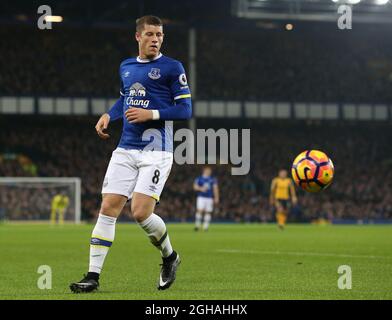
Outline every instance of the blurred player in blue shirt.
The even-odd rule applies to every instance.
[[[212,176],[212,171],[210,167],[204,167],[203,171],[201,176],[197,177],[194,182],[193,188],[197,192],[196,207],[195,227],[195,231],[198,231],[201,227],[204,214],[203,228],[204,232],[208,230],[214,208],[214,204],[215,205],[219,204],[219,190],[218,183],[216,178]]]
[[[110,122],[121,119],[123,123],[122,135],[118,147],[114,150],[103,181],[101,207],[96,225],[92,233],[90,244],[90,260],[88,274],[80,281],[69,286],[73,292],[90,292],[98,289],[100,275],[106,255],[114,240],[116,220],[128,200],[132,199],[131,206],[132,213],[136,221],[145,232],[153,244],[161,252],[162,262],[157,289],[162,290],[169,288],[176,278],[176,271],[180,261],[180,256],[172,247],[164,221],[154,213],[154,209],[169,175],[173,161],[173,120],[186,120],[192,116],[191,96],[183,66],[180,62],[163,55],[160,51],[164,36],[162,22],[157,16],[145,16],[137,19],[135,36],[139,49],[139,57],[125,59],[119,67],[120,87],[120,97],[108,112],[102,115],[96,126],[97,134],[103,139],[108,139],[109,135],[106,131]]]

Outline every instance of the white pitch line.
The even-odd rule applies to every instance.
[[[304,256],[310,256],[331,257],[354,258],[377,259],[386,259],[390,257],[388,257],[369,255],[356,255],[346,254],[326,253],[304,252],[293,252],[271,251],[263,251],[247,250],[225,249],[220,249],[215,251],[222,253],[228,253],[251,254],[256,254],[277,255],[281,255]]]

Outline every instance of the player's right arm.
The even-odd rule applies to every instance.
[[[110,121],[110,117],[108,113],[106,113],[101,116],[96,125],[95,128],[99,137],[103,139],[106,139],[110,137],[111,136],[103,131],[106,130]]]
[[[276,179],[274,178],[271,183],[270,194],[270,205],[274,205],[275,201],[275,197],[276,185]]]
[[[122,118],[123,114],[124,95],[123,84],[121,78],[120,79],[121,86],[120,89],[120,97],[109,110],[108,112],[103,114],[98,121],[95,127],[96,131],[100,138],[105,139],[107,139],[111,136],[103,131],[108,128],[109,123],[118,119]],[[121,73],[121,65],[120,67],[120,75]]]
[[[197,178],[194,182],[193,187],[194,191],[200,192],[204,192],[206,191],[205,187],[199,185],[198,181],[200,180],[198,179]]]
[[[193,187],[194,191],[198,192],[202,192],[203,191],[201,187],[198,185],[197,180],[196,180],[193,185]]]
[[[110,109],[108,112],[103,114],[98,121],[95,127],[96,131],[100,138],[105,139],[109,138],[111,136],[103,131],[108,128],[109,122],[110,122],[114,121],[120,118],[122,118],[123,110],[123,106],[124,98],[121,96],[116,102]]]

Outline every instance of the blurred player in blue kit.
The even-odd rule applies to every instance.
[[[214,205],[219,205],[219,190],[218,183],[216,178],[212,176],[212,171],[210,167],[204,167],[203,171],[201,176],[197,177],[194,182],[193,188],[197,193],[196,206],[195,227],[195,231],[198,231],[202,227],[204,231],[208,230],[214,209]]]
[[[119,71],[120,81],[120,97],[107,113],[103,114],[97,123],[96,130],[101,139],[109,139],[109,134],[105,131],[111,122],[122,119],[123,123],[122,135],[118,147],[114,150],[105,175],[102,190],[102,202],[97,222],[91,236],[89,270],[82,280],[69,286],[73,292],[90,292],[98,289],[100,276],[106,255],[114,240],[116,221],[127,201],[132,199],[131,206],[133,217],[149,238],[152,244],[159,249],[162,257],[162,263],[157,287],[160,291],[169,288],[176,278],[176,271],[180,261],[180,256],[172,247],[164,221],[153,212],[169,175],[173,161],[173,121],[190,119],[192,114],[191,96],[184,69],[181,63],[164,55],[160,51],[164,36],[162,22],[157,16],[145,16],[137,19],[135,37],[138,43],[139,57],[124,60],[120,65]]]

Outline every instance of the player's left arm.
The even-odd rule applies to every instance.
[[[65,196],[64,199],[64,206],[66,209],[69,205],[69,201],[70,201],[68,196]]]
[[[157,110],[158,115],[157,113],[156,117],[163,120],[189,120],[192,116],[192,110],[191,93],[188,84],[187,79],[183,65],[179,62],[175,62],[172,68],[170,82],[170,89],[174,102],[173,106],[165,109]]]
[[[298,200],[296,194],[295,188],[293,183],[294,182],[290,181],[290,184],[289,189],[290,187],[291,200],[293,204],[296,204]]]
[[[150,110],[139,108],[131,108],[126,111],[125,116],[130,123],[136,123],[154,120],[186,120],[192,118],[192,109],[191,96],[184,69],[181,63],[177,62],[173,66],[170,79],[170,88],[174,102],[173,106],[165,109],[155,110]]]
[[[220,198],[219,188],[217,182],[215,182],[213,186],[214,199],[214,203],[217,204],[219,204]]]
[[[193,187],[194,191],[200,192],[204,192],[206,191],[205,188],[199,185],[199,178],[196,178],[194,182]]]

